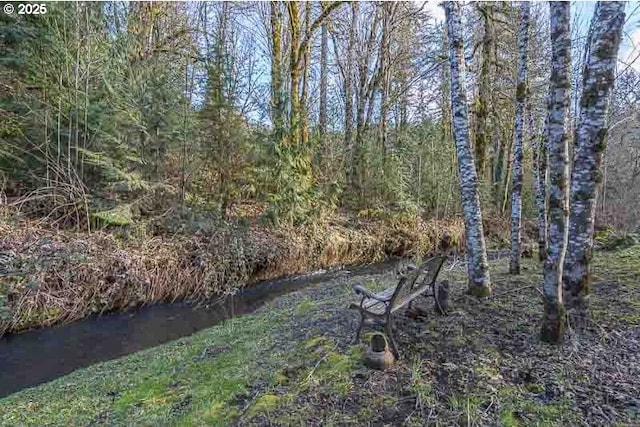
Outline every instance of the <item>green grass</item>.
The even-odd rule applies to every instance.
[[[609,295],[608,300],[603,304],[595,304],[591,310],[591,317],[597,321],[614,321],[633,326],[640,326],[640,299],[638,295],[640,291],[640,245],[635,245],[616,251],[603,251],[596,254],[593,261],[593,281],[603,280],[607,286],[617,286],[616,290]],[[616,310],[611,310],[609,305],[612,301],[616,303],[622,307]]]
[[[268,393],[257,398],[253,404],[251,405],[246,414],[249,418],[260,414],[264,414],[268,415],[280,406],[283,400],[282,396],[274,394]]]
[[[273,328],[288,319],[287,312],[275,311],[269,314],[249,315],[168,344],[78,371],[44,385],[17,393],[0,401],[0,425],[82,425],[102,420],[111,425],[139,424],[154,425],[226,425],[238,415],[236,406],[230,403],[234,397],[243,395],[256,380],[274,381],[274,373],[280,362],[280,355],[275,352],[265,352],[273,343]],[[215,354],[216,347],[223,349]],[[269,407],[264,400],[262,406]],[[213,356],[205,356],[213,351]]]
[[[506,427],[527,426],[531,425],[540,427],[564,425],[576,425],[576,414],[572,411],[570,406],[566,402],[552,403],[544,403],[533,397],[527,388],[516,386],[503,387],[499,390],[500,404],[499,418],[501,425]]]
[[[606,251],[598,252],[594,258],[593,264],[595,268],[595,275],[600,277],[604,275],[628,286],[639,286],[638,279],[640,279],[640,245],[635,245],[624,249],[613,252]]]
[[[449,318],[459,317],[456,322],[446,322],[446,339],[438,341],[444,320],[434,317],[424,320],[422,350],[401,361],[391,374],[374,373],[362,366],[364,344],[341,350],[336,337],[323,331],[299,334],[302,327],[315,324],[324,315],[333,316],[331,309],[345,306],[345,298],[355,299],[348,286],[336,286],[336,292],[321,300],[307,295],[276,300],[258,313],[241,317],[171,343],[81,370],[46,384],[0,399],[0,425],[86,425],[96,423],[111,425],[228,425],[238,421],[250,424],[307,425],[310,416],[329,424],[361,424],[380,419],[380,414],[409,400],[413,406],[402,415],[410,425],[421,425],[427,416],[444,423],[481,425],[528,426],[576,425],[581,419],[571,403],[561,398],[550,402],[542,400],[546,385],[537,380],[527,384],[515,384],[501,374],[505,361],[482,333],[462,326],[467,316],[463,303],[503,320],[503,333],[520,334],[527,329],[528,319],[539,316],[540,304],[524,304],[513,298],[522,287],[535,298],[535,288],[542,282],[536,259],[523,260],[523,274],[508,276],[508,259],[491,263],[496,293],[489,300],[460,302]],[[596,321],[607,320],[638,325],[640,309],[637,288],[640,276],[640,245],[617,251],[597,253],[593,262],[595,282],[621,284],[600,301],[595,297],[592,309]],[[446,366],[428,355],[437,351],[431,341],[444,343],[452,356],[445,360],[457,362]],[[463,382],[443,393],[435,375],[443,370]],[[466,282],[464,271],[444,271],[442,275],[464,287]],[[391,284],[380,280],[364,282],[371,289],[377,291]],[[610,310],[610,299],[629,310]],[[466,365],[464,355],[470,352],[478,357]],[[357,401],[355,407],[343,409],[346,401]],[[370,338],[371,332],[363,334],[364,343]],[[430,414],[435,406],[440,412]],[[465,380],[470,373],[473,381]]]
[[[299,315],[305,315],[307,314],[317,306],[316,302],[313,302],[315,301],[308,299],[306,299],[300,303],[297,307],[296,310],[296,314]]]

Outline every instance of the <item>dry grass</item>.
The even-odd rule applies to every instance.
[[[464,228],[461,220],[418,222],[359,219],[341,216],[328,224],[277,230],[257,225],[242,227],[227,225],[208,232],[177,233],[170,237],[154,237],[145,232],[135,238],[119,232],[96,232],[90,235],[57,230],[27,222],[13,223],[5,218],[0,223],[0,334],[76,320],[94,314],[164,301],[194,300],[232,292],[238,288],[257,281],[324,268],[381,261],[388,256],[406,256],[460,248],[463,243]]]

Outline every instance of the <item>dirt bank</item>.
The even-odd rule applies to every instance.
[[[460,218],[444,221],[408,221],[342,216],[323,224],[292,229],[275,229],[259,225],[217,224],[213,226],[189,226],[177,230],[155,225],[96,232],[89,235],[51,229],[41,225],[35,226],[27,222],[14,222],[7,218],[0,220],[0,259],[2,270],[0,278],[0,334],[76,320],[93,314],[164,301],[195,300],[227,293],[253,282],[330,267],[382,261],[389,256],[408,256],[436,251],[455,250],[463,246],[464,229]]]

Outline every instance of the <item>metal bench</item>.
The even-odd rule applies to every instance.
[[[361,300],[359,304],[353,303],[349,307],[356,309],[360,312],[361,317],[355,339],[357,343],[366,320],[370,319],[383,325],[395,357],[399,359],[400,355],[393,334],[392,315],[399,310],[411,304],[418,296],[436,297],[435,286],[437,277],[441,268],[447,257],[443,256],[437,256],[427,260],[418,267],[412,265],[408,265],[405,272],[403,272],[397,285],[386,289],[378,293],[374,293],[358,283],[353,288],[357,295],[361,295]]]

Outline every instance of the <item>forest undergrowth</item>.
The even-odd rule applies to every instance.
[[[435,315],[430,302],[419,302],[426,315],[417,317],[402,313],[397,324],[400,349],[405,357],[389,371],[366,369],[361,358],[368,333],[359,345],[352,345],[358,314],[346,306],[355,298],[350,287],[356,282],[348,274],[277,298],[253,314],[234,319],[188,337],[158,347],[84,369],[35,388],[24,390],[0,401],[0,425],[230,425],[322,425],[326,424],[461,425],[547,425],[634,425],[640,421],[639,362],[640,332],[640,245],[595,252],[591,320],[586,330],[578,334],[570,329],[562,346],[544,344],[537,339],[542,304],[540,267],[534,258],[523,259],[522,275],[509,275],[507,258],[490,260],[495,291],[491,297],[478,301],[465,294],[467,285],[464,259],[451,256],[440,277],[450,281],[452,308],[447,316]],[[392,271],[357,278],[372,289],[383,289],[398,280]]]
[[[464,247],[464,229],[461,218],[442,220],[424,220],[409,216],[393,216],[374,211],[361,211],[359,215],[344,213],[324,222],[294,227],[271,227],[254,220],[223,221],[176,212],[91,233],[57,230],[42,222],[4,215],[0,221],[0,254],[4,271],[0,279],[0,334],[77,320],[86,316],[161,302],[184,300],[195,302],[234,292],[239,288],[259,281],[321,269],[378,262],[394,256],[401,257],[459,250]]]

